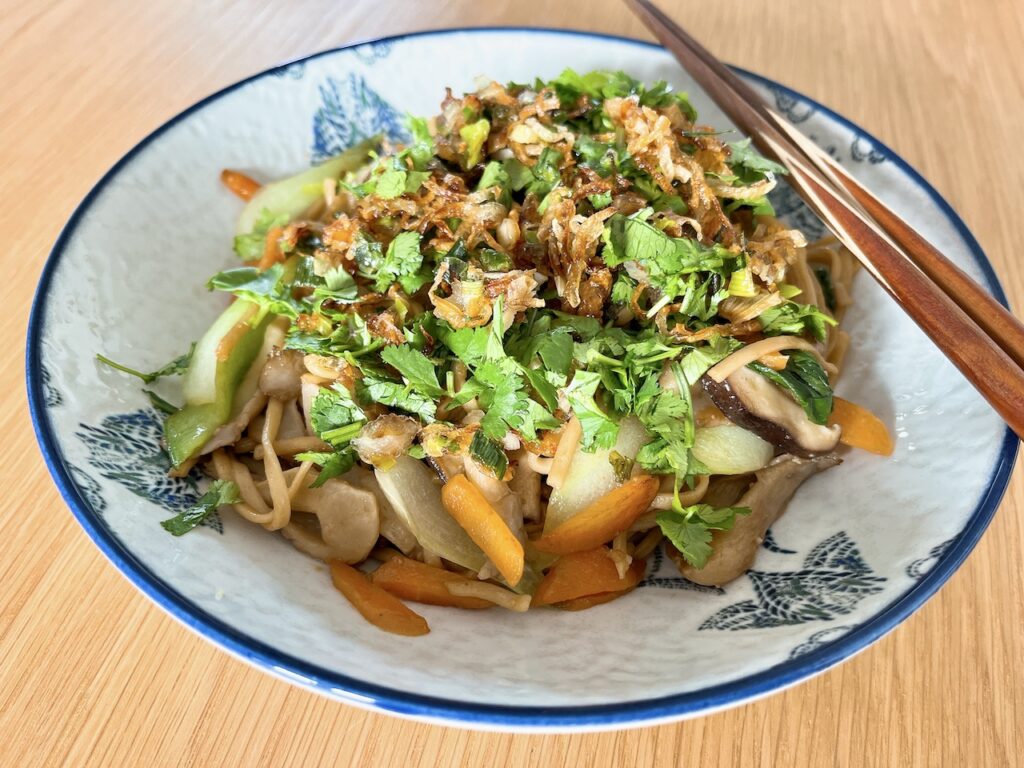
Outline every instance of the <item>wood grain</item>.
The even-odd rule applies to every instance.
[[[645,36],[639,24],[614,0],[554,4],[535,0],[436,3],[297,0],[287,3],[96,0],[0,0],[0,231],[3,235],[0,331],[7,342],[0,374],[2,449],[0,474],[0,764],[13,765],[477,766],[676,765],[925,765],[1008,766],[1022,763],[1024,721],[1024,476],[1018,470],[997,518],[966,564],[925,608],[876,645],[836,670],[767,700],[681,724],[600,735],[542,736],[487,735],[410,723],[345,707],[268,677],[215,650],[153,607],[106,562],[64,508],[36,449],[25,405],[22,344],[30,301],[44,258],[67,216],[96,179],[142,136],[200,97],[277,62],[356,39],[429,27],[486,24],[545,24]],[[846,3],[663,0],[662,4],[722,58],[766,74],[820,99],[884,139],[926,175],[961,213],[993,260],[1015,304],[1024,301],[1019,214],[1024,208],[1024,154],[1020,151],[1024,112],[1024,6],[1016,0],[919,0]]]

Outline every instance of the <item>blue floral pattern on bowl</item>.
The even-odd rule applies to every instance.
[[[328,77],[318,88],[322,103],[312,118],[313,140],[311,149],[313,162],[321,162],[341,152],[361,140],[380,134],[396,141],[408,141],[408,135],[403,124],[402,115],[376,92],[362,76],[353,73],[343,80]]]
[[[701,630],[730,630],[759,629],[833,619],[851,612],[863,598],[881,591],[885,577],[876,576],[861,556],[857,547],[845,532],[839,532],[814,547],[805,560],[802,569],[789,572],[769,572],[750,570],[747,574],[754,588],[756,598],[735,603],[715,613],[700,626]]]
[[[198,488],[201,476],[195,469],[184,478],[169,477],[171,462],[161,443],[163,432],[163,416],[153,409],[141,409],[133,412],[105,417],[99,426],[81,425],[77,435],[89,450],[89,464],[97,470],[101,476],[118,483],[133,493],[163,509],[166,518],[195,503],[200,494]],[[76,476],[87,494],[102,500],[100,485],[81,469],[77,468]],[[200,524],[223,533],[223,524],[218,514],[214,512]]]

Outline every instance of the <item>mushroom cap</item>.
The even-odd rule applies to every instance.
[[[734,372],[723,381],[718,382],[706,375],[700,379],[704,389],[718,408],[734,423],[747,429],[786,453],[805,458],[825,454],[833,450],[839,441],[840,429],[839,425],[827,426],[814,423],[795,400],[765,377],[745,367]]]

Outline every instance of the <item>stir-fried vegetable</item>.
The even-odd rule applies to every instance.
[[[464,475],[457,475],[442,488],[442,500],[447,510],[489,557],[505,580],[512,586],[517,585],[522,578],[524,566],[524,550],[521,543],[476,486]]]
[[[350,566],[333,560],[330,564],[331,579],[334,585],[352,604],[366,620],[384,630],[398,635],[415,636],[427,634],[430,630],[426,621],[394,596],[369,580],[362,573]]]
[[[843,255],[831,252],[810,265],[803,235],[776,220],[767,196],[785,169],[759,156],[745,139],[725,144],[713,130],[699,125],[689,100],[663,83],[646,86],[622,73],[566,71],[549,82],[486,84],[459,98],[449,92],[433,120],[410,118],[406,145],[375,138],[289,178],[263,185],[236,171],[223,172],[225,186],[246,201],[232,245],[244,264],[214,274],[207,285],[234,298],[188,356],[149,374],[100,359],[145,381],[184,371],[182,409],[150,392],[154,405],[166,413],[166,445],[177,474],[199,464],[218,482],[199,504],[167,524],[177,535],[191,529],[219,505],[231,505],[249,521],[283,533],[297,548],[331,563],[333,581],[368,619],[391,632],[423,634],[427,625],[397,599],[468,608],[553,604],[574,611],[616,598],[641,582],[645,559],[664,536],[696,578],[717,579],[749,560],[750,540],[769,516],[714,496],[752,473],[770,473],[789,454],[824,463],[843,433],[843,442],[881,453],[892,449],[886,430],[869,413],[832,395],[832,380],[846,337],[834,328],[850,295]],[[370,579],[339,561],[360,564],[372,549],[388,559]],[[742,539],[742,558],[714,549]]]
[[[882,421],[868,410],[856,404],[836,396],[833,400],[833,407],[829,420],[829,425],[839,425],[842,429],[840,440],[844,444],[884,456],[890,456],[894,449],[892,437]]]
[[[472,583],[472,579],[462,575],[400,556],[395,556],[383,563],[371,576],[372,582],[397,597],[415,602],[469,609],[484,609],[493,607],[493,603],[476,598],[455,596],[447,589],[450,583]]]
[[[624,483],[588,506],[582,511],[533,543],[538,550],[559,554],[567,554],[591,549],[608,541],[626,529],[649,508],[658,490],[659,482],[655,477],[639,476]]]
[[[559,559],[545,577],[535,592],[533,605],[557,604],[588,596],[619,592],[634,588],[642,576],[642,566],[638,563],[637,568],[631,568],[624,577],[620,577],[607,547],[602,546],[594,549],[568,554]]]

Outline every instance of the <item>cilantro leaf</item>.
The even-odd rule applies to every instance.
[[[633,295],[637,287],[638,283],[628,276],[624,270],[617,274],[613,284],[610,299],[613,304],[627,306],[631,305]]]
[[[728,143],[731,153],[727,161],[729,167],[737,177],[738,181],[741,185],[748,185],[767,177],[768,173],[784,175],[788,174],[788,170],[783,166],[762,156],[758,151],[751,146],[751,139],[747,138],[741,141]]]
[[[786,367],[781,370],[775,370],[758,362],[750,363],[751,368],[791,394],[813,422],[822,425],[826,424],[833,407],[833,392],[826,373],[815,356],[803,350],[787,353],[788,361]]]
[[[376,177],[374,191],[375,195],[383,199],[391,199],[402,195],[406,189],[407,175],[406,171],[397,169],[389,169]]]
[[[743,507],[729,507],[717,508],[707,504],[698,504],[688,507],[676,507],[660,512],[655,519],[666,537],[682,554],[687,561],[696,568],[704,568],[712,552],[710,544],[713,530],[728,530],[732,528],[737,514],[749,514],[751,509]]]
[[[731,273],[733,265],[740,257],[719,244],[707,246],[692,238],[672,238],[640,218],[616,214],[609,219],[604,232],[604,247],[602,255],[607,266],[616,267],[628,262],[635,262],[647,272],[651,284],[660,289],[670,301],[683,294],[697,289],[698,281],[686,279],[691,274],[701,272],[713,272],[723,276]]]
[[[188,352],[176,358],[160,368],[148,373],[139,371],[114,361],[100,354],[95,355],[97,360],[110,367],[141,379],[144,383],[149,384],[165,376],[182,375],[187,371],[196,345],[194,341]]]
[[[561,165],[563,161],[563,157],[560,152],[550,147],[544,147],[534,166],[526,166],[514,159],[506,160],[504,164],[504,169],[509,178],[509,187],[515,191],[525,190],[540,199],[544,198],[561,180]]]
[[[548,410],[553,411],[558,408],[558,394],[555,385],[549,381],[541,370],[522,367],[522,372],[526,377],[530,385],[536,394],[540,399]]]
[[[426,423],[432,423],[435,419],[437,405],[433,399],[422,394],[409,385],[379,376],[370,374],[364,375],[357,385],[357,391],[361,399],[382,404],[417,416]]]
[[[690,450],[693,446],[695,429],[689,382],[680,363],[674,363],[671,368],[676,380],[678,391],[661,388],[657,374],[652,374],[648,381],[656,385],[644,387],[644,396],[637,399],[636,414],[640,421],[652,436],[653,440],[642,447],[636,456],[637,464],[656,474],[674,474],[679,478],[683,477],[690,471],[691,461]]]
[[[584,134],[580,134],[572,149],[579,159],[579,164],[590,168],[603,177],[608,177],[614,172],[624,156],[617,151],[614,145],[598,141]],[[607,203],[601,207],[594,203],[595,208],[606,207],[610,202],[610,194]]]
[[[357,434],[366,417],[362,409],[343,385],[337,384],[329,388],[322,388],[313,401],[310,413],[310,419],[314,430],[321,439],[337,448],[347,445]]]
[[[162,527],[175,536],[183,535],[200,524],[216,512],[217,508],[222,505],[237,503],[240,499],[238,486],[234,482],[217,479],[213,481],[209,488],[196,502],[172,517],[161,522]]]
[[[416,171],[421,172],[425,171],[427,165],[434,156],[435,149],[433,139],[430,133],[427,119],[409,115],[406,120],[408,129],[413,141],[398,156],[410,158]]]
[[[486,359],[488,345],[490,337],[490,331],[487,327],[452,329],[446,322],[443,326],[439,325],[439,336],[442,341],[458,358],[471,367],[475,367]]]
[[[302,462],[310,461],[320,467],[319,473],[316,479],[309,487],[314,488],[320,487],[330,479],[342,475],[350,470],[355,465],[357,456],[356,452],[350,445],[337,451],[321,452],[305,452],[296,454],[295,459]]]
[[[802,335],[808,332],[819,341],[824,341],[827,334],[827,326],[835,326],[838,321],[813,306],[787,301],[763,311],[758,317],[765,335]]]
[[[477,185],[477,190],[482,190],[494,187],[505,187],[510,184],[510,177],[508,172],[502,162],[496,160],[487,163]]]
[[[379,293],[385,292],[391,284],[397,281],[401,283],[403,289],[410,293],[415,292],[424,282],[418,274],[424,259],[420,251],[420,233],[413,231],[404,231],[395,237],[390,243],[379,267],[376,272],[374,289]]]
[[[609,449],[614,445],[618,436],[619,425],[608,416],[598,405],[595,398],[597,389],[601,382],[601,374],[591,371],[577,371],[565,393],[575,416],[580,421],[582,428],[581,446],[585,451],[592,452],[599,448]]]
[[[445,390],[439,386],[434,363],[421,352],[408,345],[404,344],[399,346],[391,345],[384,348],[381,353],[382,360],[399,371],[407,383],[420,393],[427,397],[436,399],[445,394]]]
[[[299,312],[299,307],[290,294],[290,287],[283,282],[284,266],[278,263],[263,271],[253,267],[239,267],[220,272],[211,277],[207,284],[208,288],[228,292],[257,304],[275,314],[295,318]]]
[[[489,438],[500,442],[512,429],[528,440],[537,440],[537,430],[557,427],[559,423],[543,406],[529,396],[526,377],[521,367],[512,358],[503,356],[486,360],[478,366],[471,381],[485,414],[481,422],[481,428]]]
[[[251,261],[258,260],[263,256],[266,244],[266,237],[269,230],[275,227],[282,227],[288,224],[291,217],[286,213],[274,215],[269,209],[263,208],[258,216],[251,232],[247,234],[235,236],[233,246],[236,253],[243,261]]]

